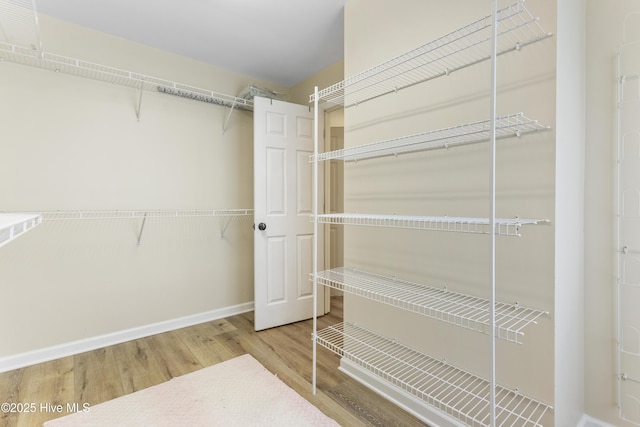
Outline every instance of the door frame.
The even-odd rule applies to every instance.
[[[342,127],[344,130],[344,107],[338,106],[328,104],[323,111],[324,115],[324,128],[323,133],[324,147],[331,147],[331,129],[337,127]],[[330,162],[324,162],[324,213],[330,213],[332,196],[330,183],[331,179]],[[324,236],[324,270],[332,268],[331,263],[331,228],[330,224],[325,224],[322,233]],[[332,293],[332,288],[325,292],[325,314],[330,311],[330,300]],[[344,179],[340,186],[344,189]]]

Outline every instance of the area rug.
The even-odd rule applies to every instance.
[[[339,426],[336,422],[325,415],[271,373],[251,356],[247,354],[170,380],[164,383],[90,407],[87,412],[79,412],[46,422],[44,427],[97,426],[159,426]]]

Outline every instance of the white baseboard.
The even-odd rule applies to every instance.
[[[4,357],[0,357],[0,373],[60,358],[65,357],[100,348],[185,327],[207,322],[247,312],[254,310],[254,302],[249,302],[193,315],[152,324],[63,344],[41,349]]]
[[[605,422],[595,418],[589,416],[585,414],[584,413],[577,427],[616,427],[613,425]]]
[[[466,425],[445,413],[435,408],[425,405],[425,402],[396,386],[376,376],[370,372],[356,364],[342,357],[340,364],[339,370],[365,386],[403,409],[430,426],[435,427],[465,427]]]

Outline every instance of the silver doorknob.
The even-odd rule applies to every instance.
[[[267,227],[265,223],[259,223],[258,228],[261,232],[262,231],[266,230]]]

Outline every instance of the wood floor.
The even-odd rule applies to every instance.
[[[172,378],[248,353],[301,395],[343,426],[425,426],[420,421],[338,371],[339,357],[325,349],[318,347],[317,395],[312,395],[311,378],[311,342],[312,322],[306,321],[258,332],[253,331],[253,312],[140,339],[0,374],[0,403],[35,404],[25,408],[34,412],[0,412],[0,427],[30,427],[41,426],[43,422],[66,414],[66,404],[93,405],[167,381]],[[332,298],[332,313],[319,319],[319,328],[338,322],[342,317],[342,299]],[[50,410],[57,405],[62,405],[64,409],[62,414]]]

